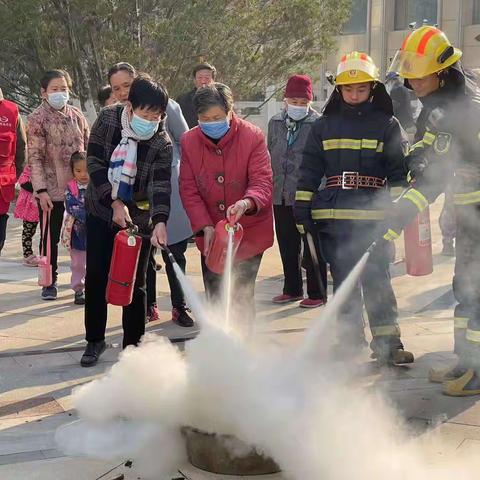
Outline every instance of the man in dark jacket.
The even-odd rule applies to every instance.
[[[389,187],[400,186],[405,180],[404,155],[408,147],[407,137],[393,113],[392,102],[378,76],[378,70],[369,56],[363,53],[353,52],[342,58],[337,70],[336,87],[324,110],[322,117],[315,122],[305,148],[296,195],[295,213],[300,231],[313,229],[312,219],[319,232],[320,249],[330,267],[335,291],[348,275],[380,230],[385,211],[391,204]],[[397,305],[389,274],[389,247],[384,243],[381,252],[368,263],[358,285],[339,315],[337,351],[344,357],[352,356],[364,347],[365,341],[362,313],[362,292],[373,338],[371,345],[373,356],[380,363],[404,364],[413,362],[413,355],[403,349],[397,318]],[[326,179],[326,188],[316,192],[324,175]]]
[[[429,375],[430,382],[443,382],[443,393],[454,396],[480,395],[480,269],[478,264],[480,259],[480,162],[479,156],[480,138],[480,98],[478,88],[470,77],[464,71],[459,61],[462,55],[461,51],[453,47],[444,33],[434,27],[424,26],[410,34],[394,59],[391,69],[399,72],[407,81],[421,101],[423,108],[417,122],[418,142],[413,145],[406,160],[412,185],[395,206],[392,212],[383,239],[397,238],[403,227],[438,197],[445,189],[448,184],[452,185],[457,225],[456,240],[456,258],[453,288],[457,303],[454,321],[455,352],[458,356],[458,363],[453,367],[438,371],[431,371]]]
[[[198,89],[214,83],[216,76],[216,70],[214,66],[208,63],[200,63],[194,67],[192,74],[193,74],[194,84],[195,85],[193,89],[179,96],[177,101],[181,108],[184,117],[190,129],[198,125],[198,118],[193,103],[193,97]]]

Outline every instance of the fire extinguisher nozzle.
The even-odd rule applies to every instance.
[[[374,241],[368,248],[366,252],[366,253],[371,254],[373,252],[377,245],[377,241]]]
[[[166,253],[168,257],[172,264],[177,263],[177,262],[171,251],[168,247],[169,246],[163,245],[165,246],[161,246],[161,247]]]

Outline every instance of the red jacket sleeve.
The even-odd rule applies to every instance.
[[[192,154],[192,144],[187,142],[183,134],[181,141],[181,156],[179,182],[179,187],[182,203],[188,216],[194,233],[201,231],[206,226],[214,226],[214,222],[211,218],[206,205],[203,200],[198,189],[194,173],[192,168],[190,155]]]
[[[270,157],[264,137],[262,133],[257,133],[254,142],[254,146],[248,164],[248,185],[244,197],[251,198],[256,203],[257,211],[252,213],[257,213],[264,208],[270,208],[272,204],[273,182],[273,178]]]

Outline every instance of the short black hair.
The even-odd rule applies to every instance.
[[[98,102],[102,108],[103,107],[105,106],[106,102],[110,97],[112,93],[112,89],[110,85],[105,85],[99,89],[97,96]]]
[[[79,162],[87,159],[87,155],[85,151],[76,151],[71,155],[70,162],[70,168],[73,174],[73,172],[75,164]]]
[[[193,77],[195,78],[197,73],[202,70],[208,70],[212,72],[212,77],[215,81],[216,73],[217,73],[216,68],[212,65],[208,63],[204,62],[206,63],[201,63],[196,65],[193,70]]]
[[[134,80],[130,88],[128,99],[132,105],[132,109],[141,108],[145,108],[151,110],[165,112],[169,98],[166,88],[161,84],[152,79],[148,74],[139,74]]]
[[[117,73],[121,71],[124,71],[128,73],[133,77],[137,77],[137,72],[135,68],[130,64],[126,62],[119,62],[112,66],[109,70],[107,74],[107,78],[109,83],[112,76]]]
[[[232,91],[228,86],[221,83],[213,83],[215,84],[208,85],[197,90],[194,96],[193,101],[194,107],[197,115],[202,114],[212,107],[217,106],[221,107],[227,114],[233,109],[234,101]]]
[[[49,70],[44,73],[40,81],[40,84],[43,89],[46,90],[53,79],[64,78],[66,81],[69,89],[71,89],[73,84],[72,80],[68,72],[64,70],[60,69],[52,69],[54,70]]]

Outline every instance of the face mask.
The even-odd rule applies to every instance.
[[[131,127],[136,134],[144,139],[150,139],[155,134],[158,129],[159,125],[159,121],[152,121],[146,120],[140,117],[133,113],[132,120],[131,118],[130,125]]]
[[[51,107],[57,110],[61,110],[67,105],[69,98],[69,93],[68,91],[66,92],[56,92],[48,94],[48,102]]]
[[[225,135],[229,131],[230,127],[229,121],[226,117],[225,119],[220,121],[206,122],[199,122],[199,126],[203,133],[209,137],[215,139],[219,139]]]
[[[287,107],[287,113],[290,118],[295,121],[299,121],[306,117],[308,115],[309,107],[310,106],[296,106],[288,104]]]

